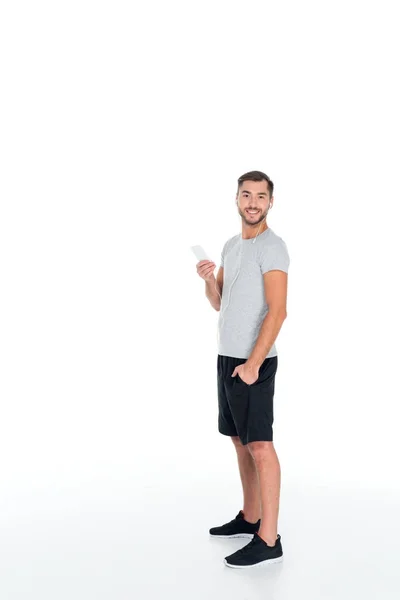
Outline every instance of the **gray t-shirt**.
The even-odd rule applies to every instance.
[[[220,265],[224,270],[222,299],[218,322],[218,354],[238,358],[248,358],[257,340],[260,329],[268,310],[268,305],[265,300],[263,273],[276,269],[287,272],[290,261],[286,243],[269,227],[255,238],[243,239],[241,233],[229,239],[223,246]],[[266,358],[277,356],[277,349],[274,342]]]

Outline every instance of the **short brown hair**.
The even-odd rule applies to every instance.
[[[258,181],[263,181],[263,180],[267,181],[267,185],[270,195],[270,199],[273,194],[274,185],[271,179],[264,173],[260,171],[251,171],[244,174],[238,179],[238,186],[237,193],[239,193],[239,189],[242,184],[245,180]]]

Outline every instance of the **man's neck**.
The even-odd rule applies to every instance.
[[[260,227],[260,223],[251,226],[243,225],[242,226],[242,239],[251,239],[264,232],[268,227],[268,226],[265,221],[263,221],[261,226]]]

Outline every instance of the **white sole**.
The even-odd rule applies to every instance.
[[[244,533],[242,534],[224,535],[220,535],[210,534],[210,537],[215,538],[231,539],[236,538],[241,538],[252,539],[254,536],[254,534],[248,534]]]
[[[247,568],[256,567],[268,564],[283,562],[283,556],[277,558],[273,559],[267,559],[263,561],[261,561],[252,565],[235,565],[228,563],[226,559],[224,559],[224,562],[226,566],[233,568]]]

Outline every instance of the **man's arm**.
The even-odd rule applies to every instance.
[[[254,347],[246,363],[250,367],[259,368],[265,359],[277,337],[283,323],[287,315],[286,309],[288,274],[280,270],[271,270],[263,274],[265,295],[269,310],[264,320]]]
[[[218,271],[217,278],[213,276],[205,282],[205,290],[206,296],[215,310],[219,311],[221,306],[221,302],[223,283],[223,267],[220,267]]]

